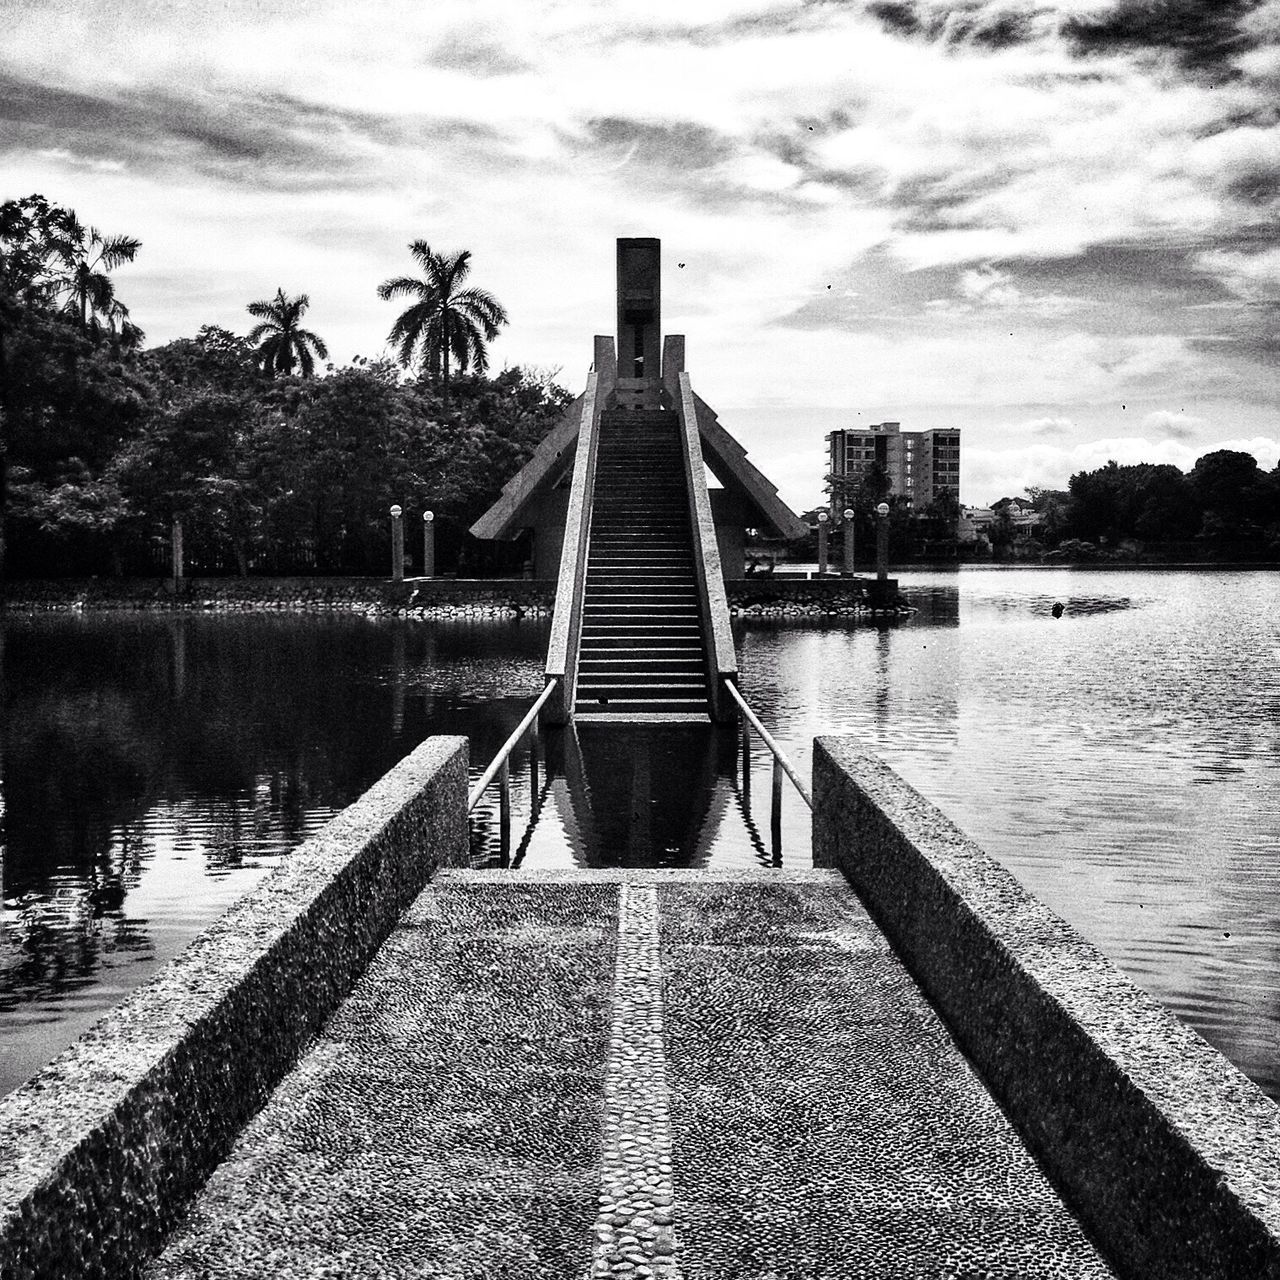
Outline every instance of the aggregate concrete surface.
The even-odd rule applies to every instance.
[[[436,1277],[451,1280],[651,1280],[805,1280],[1104,1277],[1111,1275],[840,876],[829,872],[613,872],[564,874],[443,872],[420,896],[350,997],[239,1141],[149,1272],[151,1280],[229,1277]]]

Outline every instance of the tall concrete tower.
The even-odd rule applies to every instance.
[[[621,379],[660,379],[661,373],[660,239],[655,238],[618,238],[617,243],[617,343],[618,375]]]

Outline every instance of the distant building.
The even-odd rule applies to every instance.
[[[840,508],[873,463],[883,465],[893,492],[914,514],[922,514],[930,502],[946,491],[958,496],[960,465],[960,429],[946,428],[902,433],[899,422],[885,422],[864,427],[832,431],[827,436],[832,514]]]
[[[1044,530],[1044,516],[1029,505],[1015,499],[1004,503],[998,503],[993,507],[961,507],[955,535],[960,542],[972,542],[982,539],[991,540],[993,528],[1002,516],[1008,516],[1008,532],[1015,538],[1037,538]]]
[[[995,513],[990,507],[981,507],[963,506],[957,521],[956,534],[958,541],[965,543],[977,542],[980,538],[989,540],[990,530],[995,521]]]

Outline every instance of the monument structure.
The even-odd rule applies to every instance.
[[[617,240],[617,320],[616,361],[598,361],[593,368],[612,383],[603,408],[672,408],[671,375],[684,370],[685,338],[681,335],[661,336],[661,242],[654,238],[626,238]],[[557,577],[582,398],[578,396],[527,465],[505,487],[498,501],[471,527],[478,538],[512,540],[526,530],[533,531],[534,576],[543,580]],[[809,530],[778,496],[776,489],[747,458],[745,451],[720,423],[714,410],[694,395],[705,464],[721,487],[710,490],[723,574],[731,579],[744,576],[743,532],[750,527],[783,540],[803,538]],[[610,337],[595,337],[595,356],[614,345]]]
[[[573,717],[603,720],[733,718],[722,684],[737,678],[723,580],[745,575],[745,531],[752,528],[783,540],[804,537],[806,528],[719,421],[714,411],[694,393],[685,364],[685,338],[661,333],[661,243],[655,238],[630,238],[617,241],[617,336],[596,336],[588,384],[491,508],[471,527],[478,538],[512,539],[531,531],[535,577],[557,580],[556,611],[546,676],[562,684],[548,717],[560,723]]]

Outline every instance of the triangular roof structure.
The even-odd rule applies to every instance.
[[[660,336],[658,263],[659,241],[622,239],[618,243],[618,358],[614,356],[614,341],[608,337],[596,336],[594,369],[611,389],[626,381],[617,377],[618,368],[656,371],[660,349],[663,381],[672,384],[675,372],[684,370],[684,337],[677,335]],[[525,466],[505,485],[499,498],[471,527],[472,535],[486,539],[512,539],[539,521],[544,499],[571,477],[585,399],[580,395],[568,408]],[[808,528],[780,498],[776,488],[748,459],[745,450],[720,423],[714,410],[695,394],[696,417],[705,462],[725,490],[741,499],[742,527],[757,528],[777,538],[796,539],[805,536]],[[643,322],[636,323],[637,313],[627,309],[643,291],[634,288],[636,274],[649,276]],[[611,390],[607,408],[616,400],[617,391]]]
[[[471,533],[479,539],[512,539],[529,525],[532,511],[543,495],[556,487],[570,475],[574,461],[584,397],[580,394],[566,409],[555,426],[541,442],[528,462],[504,487],[498,499],[471,527]]]

